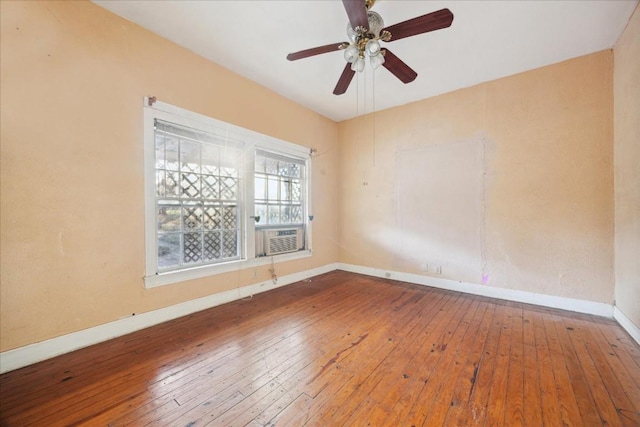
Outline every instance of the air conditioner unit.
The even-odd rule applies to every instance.
[[[264,253],[268,256],[297,251],[303,248],[303,228],[288,228],[286,229],[272,229],[264,230],[263,245]]]

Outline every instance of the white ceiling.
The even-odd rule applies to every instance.
[[[387,26],[447,7],[454,13],[453,25],[449,28],[384,44],[419,74],[415,82],[404,85],[383,67],[373,72],[368,64],[365,73],[356,75],[345,95],[336,96],[331,93],[346,63],[341,52],[333,52],[292,62],[285,60],[288,53],[322,45],[346,41],[347,16],[340,0],[231,0],[188,1],[152,0],[93,0],[97,4],[237,73],[325,116],[337,121],[407,103],[613,47],[639,0],[499,1],[428,1],[378,0],[372,9],[382,15]]]

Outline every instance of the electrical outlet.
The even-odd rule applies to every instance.
[[[391,273],[387,272],[386,271],[385,276],[386,278],[390,278],[391,277]]]
[[[442,268],[441,266],[437,266],[435,270],[435,273],[441,275],[442,273]]]

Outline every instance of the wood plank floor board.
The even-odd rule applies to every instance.
[[[507,388],[505,404],[506,408],[504,421],[504,425],[516,427],[524,425],[524,389],[525,385],[524,358],[524,340],[522,304],[514,304],[512,315],[512,329],[508,376],[507,383]]]
[[[528,402],[525,408],[525,414],[527,421],[531,419],[531,424],[535,425],[534,421],[538,419],[538,412],[542,419],[539,425],[551,427],[563,424],[556,389],[556,383],[553,368],[553,364],[545,331],[545,327],[543,319],[544,314],[537,310],[527,310],[527,314],[533,323],[536,358],[536,368],[540,388],[539,393],[539,401]],[[527,417],[529,413],[536,413],[531,418]]]
[[[389,413],[387,424],[392,425],[403,425],[408,417],[420,409],[420,397],[436,368],[441,355],[442,347],[446,348],[451,324],[459,322],[457,318],[470,306],[471,300],[459,305],[459,295],[449,294],[445,298],[446,304],[442,307],[419,335],[418,350],[402,369],[407,376],[402,383],[402,393],[397,397],[398,392],[396,387],[389,387],[394,391],[392,396],[397,398]]]
[[[540,375],[538,355],[536,343],[534,319],[529,306],[525,306],[522,311],[523,333],[523,363],[524,375],[523,394],[526,398],[524,403],[523,412],[523,417],[526,421],[525,425],[540,426],[544,425],[541,408],[542,406]]]
[[[577,322],[570,319],[564,319],[564,325],[567,329],[576,349],[576,354],[593,394],[595,403],[604,425],[640,426],[640,413],[624,391],[623,387],[609,365],[605,360],[598,348],[594,346],[588,329],[592,327],[591,323]],[[640,395],[633,397],[638,399],[637,405],[640,405]]]
[[[400,395],[407,390],[406,380],[410,379],[408,367],[420,349],[419,345],[411,343],[404,344],[405,337],[425,336],[425,331],[438,314],[437,308],[442,300],[447,296],[443,293],[438,293],[433,295],[432,303],[423,307],[416,316],[394,335],[394,340],[398,341],[398,345],[373,374],[369,376],[361,386],[365,388],[370,386],[371,390],[365,400],[355,407],[350,419],[357,419],[363,414],[375,419],[391,412]],[[344,415],[348,415],[345,411],[341,410]],[[356,393],[362,392],[359,388]]]
[[[618,324],[608,319],[492,299],[343,272],[334,272],[184,317],[5,374],[0,376],[0,426],[230,426],[234,425],[267,426],[452,426],[543,426],[640,425],[640,348]]]
[[[415,308],[423,306],[418,304],[422,298],[418,299],[414,296],[407,299],[405,295],[402,300],[398,300],[391,310],[394,314],[393,319],[382,317],[376,320],[370,329],[372,333],[360,335],[358,340],[350,345],[339,350],[331,360],[336,369],[326,369],[327,364],[322,367],[320,374],[316,374],[307,381],[303,391],[314,398],[308,412],[312,414],[318,414],[319,421],[322,425],[328,417],[330,419],[335,415],[337,410],[342,414],[352,410],[360,401],[360,392],[355,399],[350,398],[356,390],[364,390],[367,379],[374,373],[379,371],[381,365],[394,351],[400,344],[401,329],[412,322],[419,310]],[[326,405],[338,399],[345,403],[339,409]],[[361,369],[364,362],[368,368]],[[334,425],[338,421],[331,421]]]
[[[499,341],[501,330],[501,325],[506,308],[504,304],[494,304],[494,310],[488,333],[483,344],[483,348],[475,372],[475,377],[470,394],[467,408],[458,412],[453,414],[457,421],[451,420],[455,425],[464,426],[479,426],[484,425],[487,410],[489,403],[489,397],[496,367]]]
[[[469,345],[469,350],[465,364],[458,379],[451,401],[451,405],[442,424],[445,425],[470,425],[470,420],[465,420],[465,414],[471,414],[471,400],[477,380],[480,365],[486,344],[488,340],[488,336],[494,317],[496,307],[493,303],[485,302],[485,311],[480,324],[474,334],[472,342]],[[460,352],[464,355],[466,352]]]
[[[272,421],[277,424],[284,421],[286,425],[302,425],[312,419],[312,415],[318,414],[323,417],[326,410],[326,405],[331,405],[334,393],[343,386],[344,381],[351,381],[353,374],[348,378],[342,382],[336,382],[329,384],[330,387],[321,394],[312,399],[304,399],[304,408],[300,407],[300,403],[287,408]],[[447,293],[437,291],[440,295],[439,299],[434,298],[434,301],[443,301],[435,307],[440,307],[440,308],[429,323],[427,329],[432,325],[439,325],[443,330],[447,322],[439,322],[441,315],[451,319],[456,311],[454,305],[457,296]],[[432,346],[427,343],[429,337],[425,331],[424,338],[418,341],[429,348]],[[363,363],[374,365],[377,361],[368,356]],[[365,368],[361,371],[367,372],[369,368]],[[292,412],[299,410],[297,414]]]
[[[404,425],[422,425],[429,417],[429,411],[441,391],[444,382],[448,381],[449,373],[455,366],[455,355],[466,334],[470,320],[472,319],[479,305],[479,300],[475,298],[469,298],[467,303],[463,303],[461,316],[446,325],[446,329],[440,340],[436,341],[427,355],[424,368],[419,372],[425,376],[425,382],[419,393],[418,398],[402,423]]]
[[[579,361],[569,332],[564,324],[563,320],[560,316],[553,315],[556,332],[558,336],[562,350],[563,357],[570,377],[573,393],[581,415],[583,423],[587,425],[602,425],[603,421],[598,412],[597,407],[593,395],[593,391],[599,384],[590,384],[584,374],[584,368]]]
[[[477,305],[471,318],[467,321],[463,321],[462,328],[467,328],[458,346],[453,339],[445,350],[454,353],[449,357],[454,359],[450,368],[446,370],[446,377],[436,381],[440,383],[433,399],[427,398],[428,404],[421,405],[426,415],[427,415],[423,424],[444,425],[448,415],[453,412],[454,417],[456,409],[463,411],[466,404],[465,399],[469,393],[471,384],[470,380],[473,375],[474,361],[469,359],[474,357],[474,353],[478,353],[482,345],[484,337],[479,336],[482,323],[492,319],[485,319],[488,305],[478,297]],[[461,389],[459,398],[455,397],[457,387]],[[431,381],[430,389],[435,391],[435,382]],[[470,307],[469,313],[473,312]],[[424,393],[425,397],[430,395]]]
[[[491,426],[502,426],[504,422],[507,389],[508,383],[508,377],[511,348],[511,342],[513,315],[512,303],[506,303],[501,324],[501,330],[498,345],[498,353],[496,357],[496,364],[489,394],[489,400],[491,403],[487,409],[486,425]]]
[[[567,367],[565,359],[567,356],[563,354],[562,348],[557,335],[555,324],[557,322],[553,314],[547,314],[543,316],[544,329],[547,340],[552,367],[555,386],[555,395],[558,400],[558,404],[560,411],[561,425],[573,426],[574,425],[583,425],[583,423],[577,403],[572,384],[572,379]]]
[[[381,410],[380,402],[376,398],[374,391],[377,385],[382,381],[383,377],[389,379],[389,383],[400,382],[401,388],[408,375],[404,372],[400,372],[402,365],[413,356],[412,346],[403,344],[404,337],[414,336],[418,327],[425,322],[426,316],[433,315],[426,304],[420,304],[418,309],[412,309],[410,318],[405,318],[389,330],[387,342],[393,342],[394,346],[389,353],[382,358],[378,358],[380,364],[361,382],[356,383],[354,387],[344,387],[338,391],[337,397],[349,403],[338,408],[334,407],[325,412],[319,422],[329,422],[335,424],[343,424],[348,417],[356,410],[367,413],[373,410]],[[366,401],[360,401],[357,396],[366,394]],[[388,386],[383,389],[388,392]]]
[[[387,350],[392,351],[398,344],[398,331],[386,329],[390,334],[381,334],[381,343],[377,344],[375,338],[368,341],[374,344],[374,351],[370,352],[364,347],[358,349],[363,352],[364,359],[350,359],[355,361],[355,368],[350,368],[347,361],[336,367],[341,370],[332,370],[329,374],[335,376],[335,380],[330,380],[326,382],[326,386],[323,386],[321,394],[314,394],[315,398],[308,402],[309,406],[305,411],[306,414],[305,419],[310,419],[309,414],[319,414],[319,417],[323,417],[336,411],[331,410],[331,402],[335,401],[334,397],[337,393],[341,393],[347,396],[351,394],[354,389],[360,389],[362,379],[362,375],[357,376],[352,374],[346,379],[341,378],[345,372],[357,371],[367,374],[378,366],[380,360],[390,353],[386,353]],[[363,369],[358,364],[365,363],[367,368]],[[307,389],[306,394],[311,394],[313,390]],[[437,301],[438,295],[432,300]],[[335,409],[341,410],[344,408],[340,407]]]
[[[640,410],[640,364],[636,363],[634,354],[639,352],[633,346],[633,342],[628,343],[631,339],[625,331],[618,331],[619,327],[611,322],[606,322],[603,324],[596,322],[593,328],[589,328],[589,332],[594,340],[594,346],[597,346],[605,356],[611,367],[630,399],[637,404],[635,409]]]

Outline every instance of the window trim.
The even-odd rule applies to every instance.
[[[311,193],[311,152],[309,148],[268,136],[175,106],[157,101],[151,103],[149,97],[144,97],[144,175],[145,211],[145,271],[144,280],[145,288],[151,288],[219,274],[267,265],[275,261],[279,262],[300,259],[312,256],[312,221],[308,219],[312,216]],[[157,263],[156,197],[155,180],[155,141],[154,122],[156,118],[218,135],[223,133],[226,139],[244,142],[246,152],[255,153],[246,157],[241,172],[240,194],[242,195],[241,221],[240,228],[242,241],[238,243],[243,249],[241,259],[213,264],[203,265],[162,272],[158,272]],[[308,216],[305,220],[306,238],[305,249],[298,252],[255,258],[255,222],[251,217],[254,213],[254,159],[256,151],[265,151],[305,160],[306,169],[305,190],[305,210]]]

